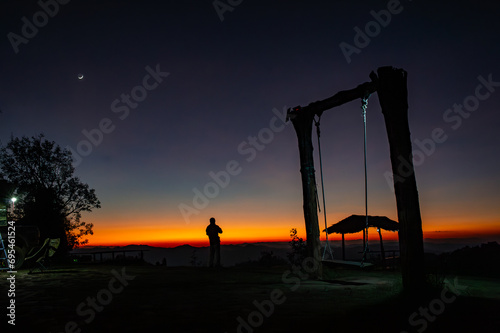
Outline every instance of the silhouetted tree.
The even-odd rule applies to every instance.
[[[81,213],[96,208],[100,208],[100,203],[95,194],[95,190],[80,181],[74,174],[73,159],[70,151],[63,149],[53,141],[46,140],[43,134],[31,137],[13,138],[5,145],[0,147],[0,177],[15,185],[19,199],[16,203],[16,213],[21,223],[36,225],[40,230],[41,238],[61,238],[61,250],[66,251],[87,243],[87,239],[81,240],[84,236],[93,234],[93,224],[81,221]]]

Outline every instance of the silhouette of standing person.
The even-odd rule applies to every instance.
[[[210,242],[210,248],[209,267],[220,267],[220,242],[219,233],[223,232],[221,228],[215,223],[215,218],[212,217],[209,224],[206,229],[206,234],[208,235]]]

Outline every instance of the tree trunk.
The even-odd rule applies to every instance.
[[[377,88],[380,103],[385,120],[390,149],[390,154],[399,223],[399,238],[403,287],[406,292],[418,292],[424,285],[424,263],[423,236],[418,194],[413,164],[412,148],[408,120],[407,81],[407,71],[390,67],[380,67],[378,71],[379,83]]]
[[[291,120],[293,124],[297,135],[299,148],[302,184],[303,190],[303,207],[306,230],[308,256],[314,259],[318,266],[318,270],[311,273],[311,277],[316,278],[322,278],[322,269],[320,237],[317,210],[318,210],[317,195],[313,155],[312,134],[312,129],[314,113],[310,112],[306,112],[298,115]]]

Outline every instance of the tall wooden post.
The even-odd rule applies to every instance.
[[[391,67],[380,67],[378,71],[378,94],[380,103],[385,120],[390,149],[390,156],[394,180],[394,184],[399,224],[399,238],[403,288],[409,292],[418,292],[424,285],[424,263],[423,236],[418,194],[413,164],[412,146],[408,121],[407,74],[404,70]]]
[[[383,241],[381,233],[381,228],[377,228],[379,229],[377,230],[379,235],[380,242],[381,254],[382,264],[385,270],[386,265],[385,252],[383,244]]]
[[[342,260],[346,261],[344,260],[346,260],[345,257],[345,237],[343,232],[342,234]]]
[[[306,230],[308,256],[314,259],[318,265],[318,270],[310,274],[314,278],[322,278],[322,272],[320,236],[317,210],[318,212],[317,194],[313,154],[312,135],[312,128],[315,113],[311,112],[305,112],[297,115],[291,119],[297,135],[299,148],[301,173],[303,192],[303,207]]]

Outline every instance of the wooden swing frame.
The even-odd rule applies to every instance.
[[[413,164],[413,158],[408,119],[407,72],[393,67],[379,67],[376,74],[372,71],[369,76],[371,81],[359,85],[354,89],[342,91],[324,100],[311,103],[304,107],[296,107],[288,110],[286,119],[292,122],[297,135],[300,159],[300,168],[303,192],[303,207],[307,239],[307,245],[308,255],[321,264],[321,248],[317,209],[316,184],[312,140],[312,129],[315,116],[321,116],[323,112],[330,109],[377,92],[384,117],[389,144],[395,196],[400,226],[399,235],[400,252],[403,288],[410,291],[420,290],[424,285],[424,261],[422,225],[417,188]],[[320,264],[318,270],[311,275],[317,278],[322,278],[322,268]]]

